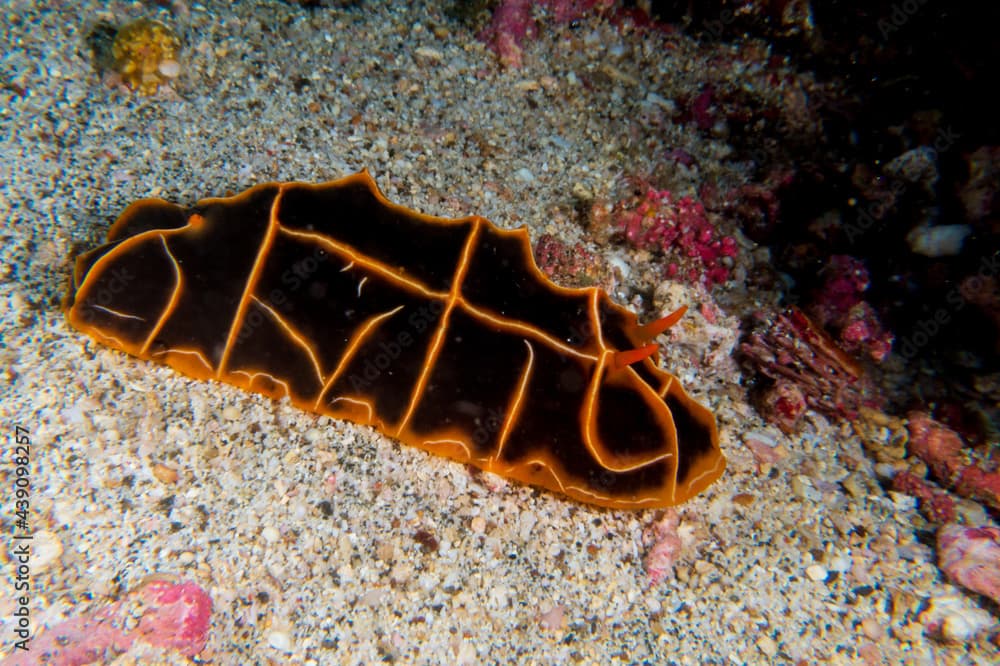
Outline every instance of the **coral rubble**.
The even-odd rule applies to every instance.
[[[937,482],[960,495],[979,501],[995,510],[1000,510],[1000,473],[983,468],[967,455],[965,443],[957,433],[946,425],[937,422],[924,412],[911,412],[909,416],[909,451],[927,464]]]
[[[755,328],[741,346],[742,353],[759,372],[773,380],[759,404],[766,418],[776,423],[787,432],[792,431],[807,406],[834,418],[855,418],[860,407],[877,405],[872,384],[859,365],[799,309],[792,307],[782,313],[770,316],[758,315]]]
[[[662,518],[644,531],[644,537],[653,543],[645,559],[645,568],[650,585],[654,586],[664,580],[674,578],[674,566],[682,548],[682,541],[677,531],[680,521],[678,514],[672,509],[666,512]]]

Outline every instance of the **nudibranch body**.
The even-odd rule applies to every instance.
[[[680,503],[709,486],[725,469],[713,415],[685,392],[677,378],[658,367],[655,337],[678,319],[680,312],[644,326],[600,289],[565,289],[549,281],[534,264],[526,230],[506,231],[477,216],[449,220],[424,215],[386,201],[366,171],[327,184],[277,183],[257,186],[235,197],[206,199],[187,209],[158,199],[141,200],[128,208],[110,230],[106,244],[77,259],[68,315],[70,324],[103,343],[132,355],[166,364],[191,377],[221,381],[291,402],[303,409],[372,426],[405,443],[591,504],[621,508],[661,507]]]

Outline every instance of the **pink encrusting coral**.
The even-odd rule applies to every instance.
[[[207,640],[212,608],[211,599],[203,589],[193,582],[187,582],[176,584],[160,580],[149,583],[140,588],[139,593],[148,610],[142,616],[135,636],[153,645],[176,650],[186,656],[196,655],[204,649]]]
[[[862,296],[871,283],[869,273],[861,261],[846,255],[832,255],[823,271],[825,280],[808,309],[809,313],[820,326],[838,332],[840,345],[848,352],[867,356],[877,362],[883,361],[892,349],[893,335],[884,329],[874,309]]]
[[[212,607],[211,597],[194,582],[175,583],[165,580],[155,579],[140,586],[124,599],[78,615],[40,633],[30,641],[30,650],[13,653],[3,660],[2,666],[26,666],[42,663],[52,666],[81,666],[87,664],[106,663],[127,650],[138,640],[157,648],[175,650],[185,657],[193,657],[203,650],[207,641]],[[131,619],[137,616],[139,620],[137,627]]]
[[[939,565],[951,581],[966,588],[989,598],[996,603],[1000,603],[1000,529],[992,526],[970,527],[954,524],[947,524],[940,529],[937,536],[937,544]]]
[[[619,203],[611,213],[616,226],[624,231],[626,239],[638,248],[661,253],[667,258],[666,277],[701,283],[708,287],[728,281],[731,276],[731,259],[738,254],[738,245],[733,237],[720,234],[715,225],[710,221],[703,205],[690,196],[675,198],[669,191],[650,189],[637,201],[627,200]]]
[[[870,275],[862,262],[847,255],[832,255],[823,271],[826,278],[823,287],[820,291],[814,306],[821,324],[826,325],[842,319],[848,311],[862,300],[861,294],[867,290],[870,285]]]
[[[523,47],[527,41],[534,38],[537,31],[536,14],[546,10],[551,16],[556,24],[565,24],[578,19],[592,12],[596,12],[609,8],[614,4],[613,0],[502,0],[494,10],[490,25],[480,33],[479,38],[491,46],[497,53],[504,64],[513,67],[521,67],[523,60]]]
[[[927,464],[937,482],[960,495],[977,500],[995,509],[1000,509],[1000,473],[982,468],[968,457],[965,443],[957,433],[949,427],[934,420],[924,412],[911,412],[908,417],[909,443],[909,452],[917,456]]]

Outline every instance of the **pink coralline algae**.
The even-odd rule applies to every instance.
[[[523,47],[526,41],[535,38],[537,31],[535,11],[539,8],[547,10],[557,24],[565,24],[583,17],[589,13],[608,9],[614,4],[613,0],[502,0],[494,11],[490,25],[478,37],[491,46],[497,53],[504,64],[513,67],[521,67],[523,59]]]
[[[787,432],[792,432],[808,406],[830,417],[855,419],[860,406],[878,407],[871,383],[860,367],[822,330],[797,308],[792,307],[782,313],[771,316],[759,314],[757,324],[740,348],[755,369],[773,381],[760,400],[759,408],[764,416]]]
[[[28,651],[15,652],[2,661],[2,666],[26,666],[43,663],[53,666],[79,666],[96,663],[107,663],[128,650],[137,640],[160,649],[174,650],[186,657],[193,657],[203,650],[207,642],[212,606],[211,599],[203,589],[193,582],[174,583],[166,580],[154,579],[133,591],[124,599],[74,617],[44,631],[31,640]],[[134,626],[133,617],[139,617],[138,625]]]
[[[655,586],[664,580],[672,578],[674,574],[674,565],[680,553],[682,543],[677,531],[679,524],[679,516],[673,509],[669,509],[663,517],[644,532],[644,536],[654,543],[645,559],[645,567],[650,585]]]
[[[668,259],[666,277],[683,279],[693,283],[699,282],[708,287],[730,280],[730,260],[738,254],[738,247],[734,238],[721,235],[709,220],[702,204],[687,195],[676,200],[669,191],[650,189],[638,202],[628,201],[619,203],[611,213],[616,225],[624,231],[626,239],[638,248],[663,253]]]
[[[1000,508],[1000,473],[981,468],[967,456],[965,443],[955,431],[921,412],[913,412],[908,415],[909,451],[926,463],[937,482],[958,494],[981,502],[996,510]]]
[[[867,356],[880,363],[891,351],[893,336],[884,329],[871,305],[864,300],[862,295],[870,285],[869,273],[861,261],[846,255],[833,255],[824,270],[825,281],[808,310],[810,314],[820,326],[839,332],[839,342],[846,351]]]
[[[940,529],[937,536],[939,566],[951,581],[968,589],[987,597],[996,603],[1000,603],[1000,529],[992,526],[976,527],[967,527],[955,524],[947,524]]]

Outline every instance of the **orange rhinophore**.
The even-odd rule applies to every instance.
[[[679,319],[684,309],[646,325],[598,289],[566,289],[551,283],[534,264],[526,230],[503,231],[479,216],[448,220],[424,215],[387,201],[366,171],[326,184],[279,183],[259,185],[235,197],[205,199],[188,209],[154,198],[132,204],[109,230],[107,243],[77,258],[67,316],[72,325],[101,342],[132,355],[166,364],[191,377],[222,381],[276,398],[288,396],[296,407],[373,426],[400,441],[516,480],[553,490],[587,503],[619,508],[660,507],[680,503],[710,485],[725,469],[713,415],[686,394],[676,377],[658,368],[653,338]]]

